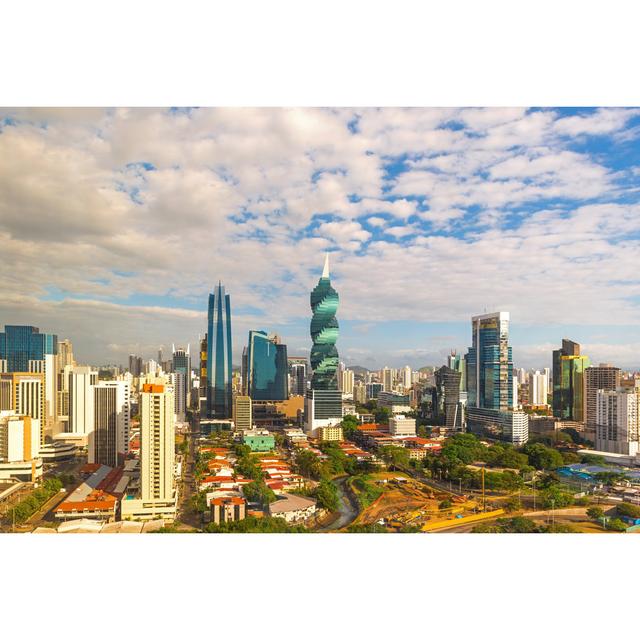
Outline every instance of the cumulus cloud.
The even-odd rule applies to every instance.
[[[632,143],[640,114],[634,109],[563,110],[545,109],[10,109],[0,113],[0,244],[3,250],[0,310],[3,322],[28,323],[73,339],[85,360],[113,359],[137,345],[152,357],[151,344],[194,343],[203,331],[206,295],[221,278],[234,298],[234,340],[239,349],[251,327],[278,330],[299,353],[308,348],[309,291],[320,276],[323,251],[332,251],[332,275],[341,296],[340,321],[383,325],[393,319],[418,326],[461,321],[464,335],[456,334],[452,347],[465,348],[468,318],[487,307],[510,309],[514,323],[524,325],[607,326],[637,342],[627,327],[640,325],[640,280],[636,274],[639,242],[638,166],[623,166],[600,147],[588,145],[591,136],[611,136],[619,150]],[[394,345],[382,336],[371,355],[399,365],[407,350],[435,358],[446,344]],[[347,330],[339,345],[341,353],[364,356],[368,348]],[[614,344],[608,358],[605,341],[590,339],[602,359],[622,358]],[[523,359],[539,357],[523,343]]]

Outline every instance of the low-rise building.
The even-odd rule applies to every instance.
[[[414,418],[409,418],[404,415],[394,415],[389,418],[389,431],[392,436],[416,436],[416,422]]]
[[[303,496],[285,493],[280,496],[279,499],[269,505],[269,514],[274,517],[278,517],[282,518],[289,523],[299,523],[304,522],[315,515],[317,511],[316,500]]]
[[[229,522],[241,520],[245,518],[246,502],[244,498],[237,496],[225,496],[212,499],[210,504],[211,512],[211,521],[217,524],[224,522]]]
[[[242,438],[242,443],[250,447],[251,451],[256,452],[261,452],[272,451],[275,447],[275,436],[264,430],[257,430],[253,431],[245,431]]]
[[[343,440],[343,430],[342,426],[335,425],[333,426],[327,426],[319,427],[316,432],[317,437],[319,441],[324,442],[339,442]]]
[[[124,488],[120,481],[123,475],[123,468],[114,468],[104,465],[97,465],[97,469],[87,478],[54,510],[55,518],[64,520],[88,518],[108,522],[115,520],[119,499]]]

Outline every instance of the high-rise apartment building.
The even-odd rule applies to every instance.
[[[123,462],[129,450],[130,418],[130,392],[129,383],[125,381],[99,381],[93,386],[94,428],[88,438],[88,461],[114,467]]]
[[[175,345],[172,345],[172,372],[175,374],[182,374],[181,382],[182,386],[180,390],[176,390],[176,414],[182,417],[183,421],[188,406],[190,406],[191,382],[191,367],[190,344],[186,349],[182,348],[175,349]]]
[[[597,422],[597,394],[598,390],[615,390],[621,385],[621,370],[609,364],[600,364],[596,366],[587,367],[584,373],[585,377],[586,401],[586,409],[585,428],[587,432],[587,437],[595,435]]]
[[[353,390],[353,401],[359,404],[363,404],[367,401],[366,394],[366,385],[361,382],[362,381],[358,381],[354,383]]]
[[[174,426],[174,396],[163,385],[145,384],[140,395],[141,399],[140,454],[141,466],[140,484],[141,488],[141,497],[143,501],[171,501],[175,498],[174,475],[175,451]]]
[[[38,456],[40,448],[40,421],[25,415],[21,415],[14,411],[0,411],[0,462],[10,463],[31,461]]]
[[[412,388],[412,372],[411,367],[406,366],[401,369],[401,384],[405,390]]]
[[[252,413],[252,401],[250,396],[237,395],[234,399],[234,411],[233,416],[234,426],[236,430],[248,430],[252,429],[253,422]]]
[[[175,518],[177,501],[175,478],[175,421],[174,390],[163,384],[158,383],[163,379],[157,379],[152,383],[144,382],[140,396],[140,411],[141,415],[140,434],[140,476],[139,489],[121,501],[121,515],[123,520],[135,519],[142,520],[161,518],[170,521]]]
[[[635,456],[639,453],[640,437],[639,420],[640,412],[640,387],[633,388],[619,388],[615,390],[596,390],[596,450],[631,456]]]
[[[46,419],[45,386],[45,373],[38,373],[15,372],[0,374],[1,408],[8,411],[13,411],[18,415],[30,417],[38,421],[40,440],[40,444],[44,445],[44,436],[42,432]]]
[[[207,417],[213,419],[220,419],[231,418],[233,413],[232,398],[232,346],[230,296],[226,294],[224,286],[219,282],[213,293],[209,295],[208,309],[206,374],[207,388]]]
[[[529,404],[541,406],[548,404],[547,400],[548,382],[546,374],[536,370],[529,375]]]
[[[93,432],[95,416],[94,411],[94,392],[93,387],[98,383],[98,373],[90,367],[75,367],[70,370],[68,383],[69,391],[69,416],[68,429],[70,433],[79,434],[87,436]]]
[[[140,377],[143,373],[143,364],[142,357],[137,356],[131,353],[129,356],[129,368],[128,366],[129,372],[135,377]]]
[[[343,394],[346,395],[353,396],[354,385],[355,379],[353,370],[345,369],[342,373],[342,382],[341,389]]]
[[[20,325],[6,325],[4,333],[0,333],[0,371],[11,373],[43,373],[43,416],[41,420],[41,444],[45,443],[45,437],[52,436],[56,430],[57,422],[57,409],[58,337],[54,334],[42,334],[37,327]]]
[[[561,348],[553,351],[553,415],[559,419],[584,423],[586,415],[586,388],[585,371],[590,365],[589,357],[580,354],[580,344],[567,339],[563,339]]]
[[[286,345],[282,344],[277,336],[269,335],[265,332],[251,330],[249,334],[247,350],[246,373],[247,378],[243,386],[253,401],[283,401],[288,399],[288,366]]]
[[[381,372],[381,378],[383,387],[383,391],[388,392],[393,391],[394,381],[393,370],[387,367],[384,367]]]

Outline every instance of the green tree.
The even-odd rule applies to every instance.
[[[359,425],[359,421],[356,416],[352,415],[345,415],[342,421],[343,434],[346,439],[352,440],[353,436],[358,432],[357,427]]]
[[[557,485],[553,485],[541,491],[542,505],[544,509],[557,509],[570,506],[573,502],[573,498],[572,494],[567,492]]]
[[[306,528],[300,525],[288,525],[284,519],[277,517],[271,517],[257,518],[249,516],[245,519],[217,524],[211,523],[205,526],[204,533],[301,533],[308,532]]]
[[[258,503],[265,507],[277,499],[275,494],[266,484],[263,478],[255,480],[243,486],[243,493],[248,502]]]
[[[440,502],[438,506],[439,510],[446,510],[451,508],[453,503],[450,499],[445,499]]]
[[[376,407],[374,414],[376,423],[381,424],[388,424],[390,415],[391,415],[390,410],[386,407]]]
[[[587,508],[586,513],[589,518],[595,521],[601,521],[604,516],[604,512],[600,507],[593,507]]]
[[[298,473],[303,476],[315,479],[319,479],[322,475],[323,469],[322,463],[318,456],[312,451],[305,449],[299,449],[296,453],[294,459],[294,465]]]
[[[608,529],[614,531],[622,532],[626,531],[628,526],[625,522],[618,518],[613,518],[607,522],[606,527]]]
[[[339,501],[338,492],[336,487],[330,480],[321,480],[315,491],[315,496],[319,506],[332,512],[338,510],[340,502]]]
[[[407,469],[409,466],[409,453],[406,448],[398,446],[385,446],[380,449],[380,455],[390,468],[397,469]]]
[[[617,514],[621,516],[625,516],[631,518],[640,518],[640,507],[632,504],[623,502],[616,506],[616,510]]]
[[[523,452],[528,456],[529,464],[539,470],[545,470],[554,469],[563,465],[562,455],[557,451],[540,443],[528,443],[523,447]]]

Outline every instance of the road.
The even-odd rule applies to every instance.
[[[191,422],[191,430],[185,436],[188,443],[187,454],[183,461],[182,476],[180,484],[178,507],[178,520],[197,529],[201,529],[202,525],[201,519],[199,515],[193,513],[189,507],[191,497],[197,493],[194,473],[197,441],[200,434],[199,417],[197,412],[192,415]]]

